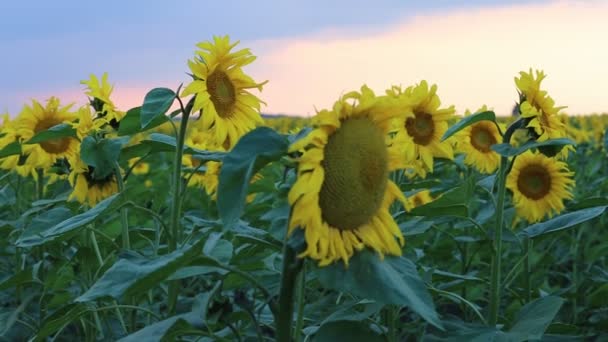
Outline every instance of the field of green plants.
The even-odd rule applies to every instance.
[[[56,98],[33,100],[19,113],[5,113],[0,128],[0,341],[9,341],[459,341],[608,341],[608,114],[571,115],[543,88],[544,71],[528,70],[514,75],[514,116],[500,117],[480,98],[479,108],[459,109],[440,102],[441,88],[424,80],[408,87],[387,86],[386,91],[375,91],[357,84],[311,118],[261,116],[264,82],[254,81],[245,71],[256,56],[223,36],[201,43],[187,66],[193,81],[151,89],[137,108],[121,109],[114,104],[108,73],[81,81],[90,103],[78,108]]]

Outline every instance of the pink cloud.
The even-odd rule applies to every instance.
[[[273,113],[314,114],[314,108],[329,108],[339,95],[367,84],[379,94],[392,84],[410,85],[425,79],[439,86],[438,94],[445,105],[454,104],[461,113],[467,108],[474,110],[484,104],[494,108],[498,114],[509,114],[517,96],[513,79],[519,71],[534,68],[542,69],[549,75],[542,84],[559,105],[566,105],[568,113],[584,113],[608,111],[608,98],[605,94],[605,85],[608,78],[608,46],[605,42],[605,35],[608,30],[608,2],[567,1],[542,4],[481,8],[420,15],[402,24],[371,33],[356,31],[328,31],[309,36],[288,39],[259,41],[250,45],[259,58],[248,70],[257,81],[269,79],[261,96],[268,104],[264,111]]]

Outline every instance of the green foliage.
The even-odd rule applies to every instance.
[[[143,128],[152,126],[152,123],[167,112],[173,103],[177,95],[171,89],[165,88],[155,88],[148,92],[145,97],[140,113],[140,119],[141,127]]]
[[[136,107],[127,111],[126,115],[119,121],[118,136],[132,135],[149,130],[162,124],[168,121],[170,119],[164,115],[160,115],[156,116],[150,121],[146,125],[142,125],[141,116],[142,107]]]
[[[484,112],[476,113],[465,117],[455,124],[449,127],[445,134],[442,136],[441,141],[444,141],[461,130],[471,125],[480,121],[493,121],[496,125],[496,117],[494,111],[486,111]]]
[[[125,138],[111,139],[107,139],[103,138],[99,139],[91,136],[88,136],[83,139],[81,146],[80,156],[83,162],[90,166],[94,167],[92,174],[93,178],[100,180],[102,180],[106,178],[114,172],[115,165],[119,158],[122,145],[126,143]]]
[[[254,130],[243,136],[232,150],[224,157],[219,179],[217,204],[219,212],[224,224],[228,227],[234,225],[241,215],[244,207],[250,181],[255,174],[257,172],[268,163],[278,160],[287,153],[288,143],[286,138],[269,128],[263,127]]]

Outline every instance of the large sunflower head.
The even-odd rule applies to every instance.
[[[187,61],[194,80],[182,91],[182,96],[196,95],[192,111],[203,110],[200,122],[202,129],[208,129],[214,126],[215,140],[226,149],[230,149],[240,137],[263,122],[259,113],[261,100],[248,90],[254,88],[261,90],[264,83],[257,83],[242,71],[242,67],[254,61],[256,57],[252,55],[248,48],[235,51],[230,51],[239,43],[230,43],[228,35],[223,37],[214,37],[214,42],[203,42],[198,44],[197,58]]]
[[[418,85],[409,87],[402,92],[398,87],[391,88],[386,94],[398,99],[402,99],[402,111],[406,113],[400,117],[399,128],[395,137],[396,142],[401,144],[407,159],[411,161],[420,159],[427,171],[433,171],[433,157],[453,159],[453,150],[449,141],[441,142],[441,138],[448,128],[448,121],[454,114],[455,110],[453,106],[446,108],[440,108],[441,103],[437,93],[437,86],[433,85],[429,88],[427,81],[423,81]]]
[[[101,127],[107,123],[106,118],[93,118],[90,107],[85,105],[79,108],[77,115],[77,121],[71,123],[72,127],[76,130],[77,135],[80,140],[87,136],[91,133],[101,129]]]
[[[26,178],[29,174],[37,180],[37,174],[33,166],[24,162],[27,161],[27,155],[12,155],[0,159],[0,169],[16,171],[21,176]],[[2,125],[0,128],[0,146],[4,147],[14,142],[21,140],[18,131],[18,123],[16,119],[11,120],[9,114],[4,114]]]
[[[111,125],[116,128],[119,122],[127,113],[117,110],[117,109],[110,97],[114,87],[108,82],[108,74],[106,71],[102,76],[101,82],[94,74],[91,74],[89,80],[82,80],[81,83],[87,86],[87,90],[85,94],[91,97],[90,103],[97,113],[100,118],[104,118]]]
[[[568,170],[567,164],[539,153],[526,152],[516,158],[512,169],[508,176],[506,185],[513,193],[513,199],[517,216],[525,219],[529,222],[538,222],[546,216],[550,217],[564,209],[563,200],[572,199],[571,191],[574,184],[572,177],[573,173]]]
[[[38,133],[46,130],[56,125],[64,123],[69,124],[76,119],[76,115],[70,111],[72,104],[61,107],[59,99],[51,97],[44,106],[35,100],[32,100],[32,106],[25,105],[22,111],[17,119],[18,131],[21,141],[26,142]],[[25,162],[35,168],[49,169],[58,159],[65,158],[69,158],[75,154],[79,144],[77,140],[71,137],[63,137],[49,140],[36,144],[22,144],[23,154],[30,155]]]
[[[462,129],[456,135],[456,150],[461,153],[465,154],[465,164],[473,167],[483,173],[492,173],[498,168],[500,161],[500,157],[495,151],[491,150],[491,146],[501,142],[501,135],[495,123],[490,121],[480,121]],[[488,110],[485,104],[482,108],[478,109],[477,113],[483,112]]]
[[[94,167],[88,165],[81,160],[79,154],[69,160],[71,168],[71,171],[68,177],[69,182],[73,189],[73,190],[68,199],[70,200],[74,199],[83,204],[88,204],[91,208],[99,202],[108,197],[118,192],[118,186],[115,173],[112,173],[103,179],[95,179],[93,176]]]
[[[364,86],[360,92],[351,92],[339,100],[330,111],[324,110],[318,113],[315,120],[316,128],[304,138],[295,142],[289,150],[303,152],[299,160],[297,180],[287,197],[293,209],[289,229],[290,234],[298,227],[304,230],[307,246],[301,257],[307,256],[318,261],[322,267],[340,259],[347,264],[354,252],[367,246],[380,254],[400,255],[404,239],[397,225],[388,211],[389,206],[396,197],[405,205],[406,201],[401,191],[388,177],[390,171],[399,168],[401,155],[393,146],[387,146],[387,136],[391,120],[397,115],[397,111],[388,98],[375,96],[371,90]]]

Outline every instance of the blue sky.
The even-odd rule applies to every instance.
[[[395,25],[403,24],[417,16],[500,6],[504,7],[533,3],[538,4],[546,1],[399,1],[380,0],[371,2],[358,0],[344,1],[199,1],[189,0],[173,2],[161,1],[125,1],[109,0],[98,2],[72,1],[4,1],[0,3],[0,41],[2,61],[0,65],[0,111],[7,110],[14,114],[28,98],[50,94],[55,90],[60,94],[75,89],[83,89],[79,82],[91,73],[100,74],[105,71],[109,72],[112,83],[135,87],[140,84],[171,83],[156,85],[174,87],[186,79],[186,60],[191,57],[197,42],[210,39],[214,35],[228,34],[256,53],[255,41],[296,39],[332,30],[347,30],[352,35],[373,35]]]

